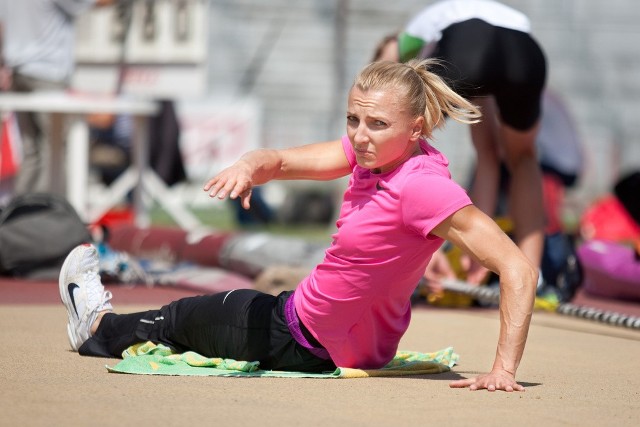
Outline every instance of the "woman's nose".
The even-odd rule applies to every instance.
[[[357,127],[355,134],[354,135],[354,143],[368,143],[369,139],[368,134],[366,127],[361,124]]]

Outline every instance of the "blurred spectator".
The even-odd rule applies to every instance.
[[[252,201],[249,209],[244,209],[239,200],[228,200],[234,206],[235,218],[240,227],[247,227],[267,225],[275,221],[275,214],[272,209],[265,200],[262,193],[262,187],[257,186],[252,189]]]
[[[572,117],[559,95],[547,89],[543,95],[543,100],[541,124],[536,140],[538,159],[543,175],[543,192],[545,227],[545,234],[550,235],[566,231],[562,215],[562,210],[565,197],[565,189],[574,187],[583,171],[583,165],[584,161],[582,143]],[[492,215],[509,215],[508,211],[509,171],[502,162],[500,181],[500,189],[497,205]],[[473,180],[468,187],[473,188]]]
[[[131,138],[133,126],[133,120],[130,115],[96,114],[88,115],[87,120],[90,127],[91,150],[90,148],[90,164],[92,168],[96,170],[102,183],[109,185],[123,172],[129,167],[131,160]]]
[[[541,273],[548,287],[539,289],[539,293],[555,292],[560,300],[567,301],[572,297],[581,279],[579,267],[575,265],[576,255],[574,240],[570,230],[566,229],[562,216],[566,188],[572,188],[578,181],[583,171],[583,154],[582,143],[570,113],[559,96],[551,91],[545,90],[543,97],[541,128],[536,139],[539,161],[543,174],[543,190],[545,226],[544,246],[541,264]],[[436,281],[442,278],[455,278],[467,269],[470,261],[458,252],[447,250],[448,258],[442,255],[434,256],[425,274],[427,280]],[[509,217],[508,199],[509,173],[503,163],[501,170],[500,189],[497,206],[492,213],[505,232],[510,233],[514,230]],[[441,287],[436,284],[428,286],[431,292],[441,294]],[[452,267],[450,262],[461,263]],[[474,185],[473,181],[469,185],[470,189]]]
[[[545,236],[541,267],[541,272],[547,287],[538,293],[555,292],[560,300],[567,301],[572,297],[581,280],[581,274],[577,262],[573,230],[567,230],[563,218],[563,211],[566,189],[574,187],[583,172],[584,161],[582,143],[572,117],[559,95],[546,89],[543,98],[542,116],[540,131],[536,139],[539,162],[543,173],[543,192],[545,227]],[[502,194],[504,200],[508,190],[509,175],[507,169],[503,168],[503,177]],[[496,211],[497,215],[509,215],[505,200],[504,206]]]
[[[540,267],[543,245],[543,223],[542,178],[536,155],[535,139],[539,128],[542,93],[546,78],[546,60],[542,49],[530,34],[529,18],[520,12],[493,0],[442,0],[417,12],[397,38],[387,40],[391,47],[378,46],[380,58],[399,60],[405,62],[413,58],[437,58],[442,62],[435,72],[445,79],[458,93],[469,99],[482,109],[483,120],[470,126],[472,140],[477,153],[478,163],[472,200],[483,211],[490,214],[495,207],[499,189],[500,161],[505,162],[512,176],[509,200],[515,227],[515,239],[520,248],[534,265]],[[487,272],[474,262],[470,265],[467,279],[475,283],[482,281]]]
[[[130,164],[134,122],[134,117],[127,114],[92,114],[88,116],[93,146],[91,156],[92,165],[100,171],[102,181],[106,184],[113,182]],[[175,101],[168,99],[158,99],[159,111],[149,121],[148,127],[149,153],[149,164],[166,185],[171,186],[186,179],[186,173],[179,144],[181,132],[181,124],[175,108]]]
[[[104,6],[112,4],[115,0],[0,0],[0,54],[2,70],[0,81],[3,85],[2,89],[20,92],[62,90],[68,87],[74,68],[75,20],[80,14],[94,6]],[[15,184],[15,194],[50,191],[50,148],[47,142],[48,128],[48,120],[43,113],[17,113],[18,123],[23,145],[23,160]]]

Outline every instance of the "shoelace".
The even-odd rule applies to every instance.
[[[109,291],[104,291],[100,305],[97,311],[102,311],[108,308],[106,306],[112,298],[112,293]]]
[[[86,315],[90,316],[96,313],[106,309],[106,306],[112,297],[112,292],[104,290],[104,288],[100,283],[99,275],[96,268],[90,268],[86,273],[85,280],[89,283],[96,283],[98,284],[86,286],[88,290],[87,297],[87,304]]]

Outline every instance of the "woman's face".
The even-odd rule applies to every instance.
[[[375,171],[379,173],[390,171],[405,161],[415,153],[421,133],[423,118],[412,118],[407,111],[396,90],[371,90],[364,92],[355,87],[349,93],[347,117],[347,133],[355,152],[358,165]]]

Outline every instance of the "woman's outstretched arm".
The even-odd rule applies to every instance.
[[[220,199],[227,197],[234,199],[240,197],[242,204],[245,209],[249,208],[252,187],[277,179],[284,180],[300,179],[319,180],[332,180],[346,175],[352,172],[340,140],[331,141],[311,144],[293,148],[279,150],[267,149],[254,150],[245,154],[235,163],[222,171],[205,183],[203,190],[209,192],[210,197],[216,197]]]

